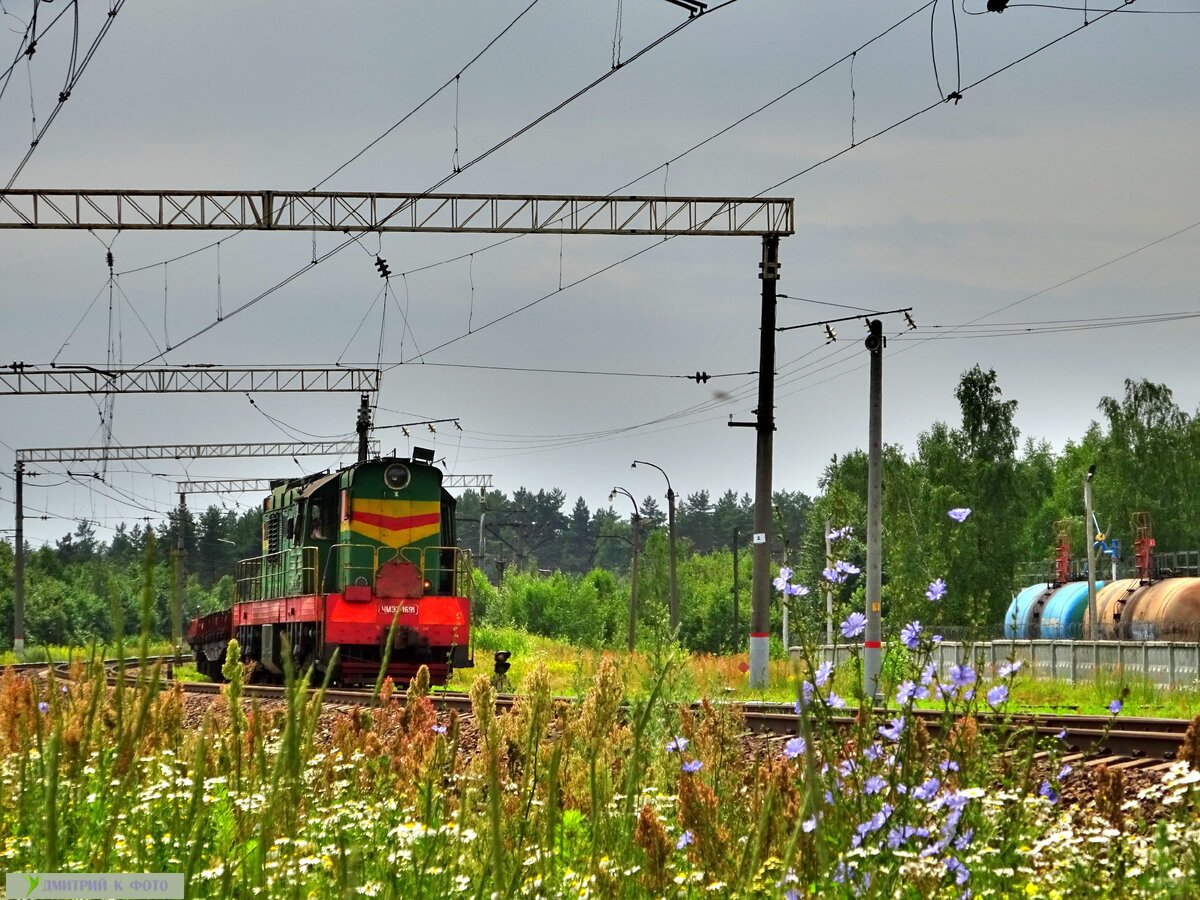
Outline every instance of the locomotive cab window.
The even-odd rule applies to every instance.
[[[384,473],[384,480],[387,487],[393,490],[399,491],[407,487],[411,479],[411,474],[407,466],[398,463],[388,466]]]

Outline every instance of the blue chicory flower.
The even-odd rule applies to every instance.
[[[823,686],[832,675],[834,667],[832,663],[827,661],[820,664],[815,671],[813,677],[813,681],[816,686]]]
[[[896,697],[896,703],[902,706],[908,704],[913,698],[917,689],[915,683],[910,680],[906,680],[899,685]]]
[[[877,775],[871,775],[864,784],[864,792],[869,795],[875,794],[886,788],[886,781],[881,777]]]
[[[447,726],[438,724],[434,724],[432,727],[432,731],[437,734],[441,735],[445,735],[447,732]]]
[[[923,631],[923,627],[919,621],[913,621],[902,628],[900,637],[902,642],[909,650],[916,650],[919,645],[921,632]]]
[[[852,612],[844,621],[841,625],[841,630],[844,637],[848,639],[855,638],[862,634],[865,629],[866,623],[866,616],[862,613]]]
[[[1018,672],[1023,664],[1023,660],[1017,659],[1011,662],[1007,662],[1002,665],[999,670],[999,677],[1008,677]]]
[[[930,660],[923,668],[920,680],[921,686],[928,687],[931,683],[936,673],[936,664]]]
[[[1107,708],[1110,713],[1115,716],[1121,712],[1123,708],[1123,702],[1119,699],[1114,699],[1108,706]]]
[[[991,688],[986,695],[987,704],[994,709],[1004,704],[1008,698],[1008,689],[1007,685],[1001,684]]]
[[[816,817],[815,816],[803,821],[802,826],[803,833],[810,833],[816,829],[817,823]]]
[[[835,570],[845,575],[855,575],[860,573],[861,569],[855,565],[847,561],[840,561],[840,560],[835,563]]]
[[[1039,789],[1039,796],[1043,797],[1049,800],[1053,804],[1058,802],[1058,795],[1048,781],[1043,781]]]
[[[961,885],[965,883],[971,875],[967,867],[955,857],[949,857],[945,863],[947,869],[947,873],[954,875],[956,884]]]
[[[793,759],[805,753],[806,749],[806,743],[803,737],[794,737],[787,741],[784,747],[783,753],[786,758]]]
[[[968,828],[960,834],[954,842],[955,848],[961,851],[967,850],[973,840],[974,834],[974,829]]]
[[[825,704],[830,708],[839,709],[845,708],[846,704],[845,700],[830,690],[830,692],[825,700]]]
[[[667,742],[665,749],[667,753],[682,752],[688,745],[689,741],[685,738],[677,736]]]
[[[694,843],[694,836],[692,831],[686,829],[678,840],[676,847],[680,850]]]
[[[793,571],[790,567],[784,566],[779,569],[778,577],[775,578],[772,583],[776,590],[784,592],[790,581]]]
[[[947,592],[947,588],[943,578],[939,578],[929,584],[929,588],[926,592],[926,597],[931,601],[936,602],[941,600]]]
[[[835,568],[828,567],[822,570],[822,577],[827,581],[833,584],[839,584],[845,581],[846,577],[844,574]]]
[[[943,761],[939,765],[939,769],[945,773],[952,771],[956,772],[960,770],[958,763],[948,759]]]
[[[834,541],[851,537],[853,530],[851,526],[844,526],[833,530],[826,535],[829,540]]]
[[[784,594],[788,596],[800,597],[808,595],[811,591],[806,586],[795,584],[787,584],[783,590]]]
[[[894,742],[899,740],[905,723],[904,717],[902,716],[893,719],[889,725],[879,727],[878,731],[880,735],[889,740]]]
[[[957,665],[950,666],[949,673],[952,684],[956,687],[963,688],[967,687],[975,681],[976,675],[974,669],[967,664]]]
[[[941,782],[935,777],[930,776],[924,783],[912,789],[911,796],[918,801],[926,802],[934,798],[941,786]]]
[[[1072,766],[1068,764],[1064,764],[1058,773],[1057,780],[1061,781],[1069,775],[1073,770]]]
[[[49,711],[49,705],[46,701],[42,701],[38,703],[38,709],[40,713],[44,714]]]
[[[681,770],[686,773],[694,773],[699,771],[702,767],[702,762],[699,760],[692,760],[681,765]]]
[[[796,711],[798,715],[804,706],[806,706],[811,700],[815,690],[813,683],[806,680],[801,685],[803,701],[797,701]]]
[[[948,516],[957,522],[961,523],[965,521],[967,517],[971,514],[971,508],[955,508],[948,511]]]

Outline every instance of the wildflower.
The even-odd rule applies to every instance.
[[[930,583],[926,595],[929,600],[935,602],[939,601],[944,597],[947,592],[947,588],[943,579],[939,577],[935,581]]]
[[[42,701],[38,703],[38,709],[40,713],[44,714],[49,711],[49,705],[46,701]]]
[[[823,686],[831,676],[834,668],[832,663],[827,661],[820,664],[817,668],[813,676],[813,681],[816,686]]]
[[[1057,803],[1058,795],[1049,782],[1044,780],[1040,786],[1038,792],[1040,796],[1048,799],[1052,804]]]
[[[1059,740],[1065,740],[1067,736],[1067,730],[1063,729],[1055,736]]]
[[[1057,780],[1061,781],[1069,775],[1074,769],[1068,764],[1064,764],[1061,769],[1057,776]]]
[[[841,625],[841,629],[843,636],[849,639],[857,637],[862,634],[865,629],[866,623],[866,618],[863,613],[855,612],[849,615]]]
[[[954,771],[956,772],[960,770],[958,763],[952,760],[944,760],[939,765],[940,771],[947,772]]]
[[[987,702],[993,709],[1004,704],[1008,698],[1008,689],[1007,685],[1001,684],[990,689],[987,693],[986,698]]]
[[[912,789],[911,795],[914,799],[924,802],[933,799],[936,795],[941,785],[940,780],[932,776],[920,785]]]
[[[878,760],[882,753],[882,747],[878,742],[874,742],[867,746],[863,751],[864,758],[873,762]]]
[[[811,700],[815,689],[812,683],[807,680],[801,683],[802,699],[797,701],[795,705],[795,711],[798,716],[803,709]]]
[[[794,888],[787,890],[784,896],[785,900],[800,900],[800,894],[798,890]]]
[[[682,752],[687,746],[689,742],[686,738],[677,736],[668,742],[665,749],[667,753]]]
[[[877,775],[873,775],[868,778],[864,784],[864,792],[869,795],[875,794],[886,788],[886,781],[881,777]]]
[[[939,634],[931,635],[930,641],[935,645],[940,644],[943,640],[943,636]]]
[[[967,508],[955,508],[948,511],[948,516],[957,522],[961,523],[965,521],[967,517],[971,514],[971,509]]]
[[[447,732],[447,726],[438,724],[432,725],[432,731],[437,734],[441,735],[445,735]]]
[[[844,708],[846,705],[846,701],[831,690],[825,701],[826,705],[831,708],[838,709]]]
[[[971,875],[966,866],[955,857],[949,857],[945,863],[948,874],[954,875],[956,884],[961,885],[965,883]]]
[[[923,629],[922,624],[918,621],[914,621],[902,627],[901,634],[901,640],[909,650],[916,650],[919,645],[920,635]]]
[[[905,723],[904,717],[902,716],[892,720],[889,726],[880,726],[878,730],[883,737],[891,741],[898,741]]]
[[[852,536],[852,526],[843,526],[832,531],[825,536],[832,541],[848,538]]]
[[[920,682],[923,687],[928,687],[931,683],[936,673],[936,664],[930,660],[925,666],[922,671]]]
[[[681,765],[681,770],[686,773],[694,773],[699,771],[702,767],[702,762],[699,760],[692,760]]]
[[[848,758],[841,762],[838,767],[839,774],[844,778],[848,778],[856,770],[857,766],[854,760]]]
[[[1000,677],[1008,677],[1019,671],[1023,664],[1023,660],[1018,659],[1011,662],[1007,662],[1000,667],[999,672]]]
[[[811,591],[806,586],[795,584],[789,584],[784,587],[783,592],[787,595],[800,597],[808,595]]]
[[[817,824],[817,820],[815,816],[808,818],[802,822],[802,829],[804,833],[810,833],[815,830]]]
[[[860,573],[861,569],[855,565],[847,561],[840,561],[840,560],[835,563],[835,570],[846,575],[855,575]]]
[[[908,704],[913,698],[917,690],[917,686],[910,680],[906,680],[899,686],[896,697],[896,703],[902,706]]]
[[[1121,712],[1123,708],[1123,702],[1119,699],[1114,699],[1108,706],[1107,708],[1111,715],[1115,716]]]
[[[776,590],[784,592],[790,581],[793,571],[790,567],[784,566],[779,569],[778,577],[774,579],[772,583]]]
[[[676,845],[677,849],[682,849],[694,843],[694,836],[692,831],[686,829],[678,840]]]
[[[787,741],[784,747],[784,756],[789,759],[793,759],[805,753],[806,747],[806,743],[803,737],[796,737]]]
[[[952,684],[956,687],[961,688],[967,687],[973,683],[976,677],[974,669],[970,666],[966,664],[954,665],[950,667],[949,673]]]
[[[833,584],[839,584],[845,581],[846,577],[843,573],[836,569],[831,567],[828,567],[822,570],[822,577],[826,580]]]

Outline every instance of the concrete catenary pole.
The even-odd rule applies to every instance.
[[[762,296],[758,392],[756,415],[756,475],[755,488],[752,587],[752,606],[749,641],[749,683],[751,688],[765,688],[769,680],[769,632],[771,591],[769,534],[771,527],[772,505],[772,475],[774,419],[774,384],[777,283],[779,276],[779,236],[764,236],[761,264]]]
[[[1084,480],[1083,490],[1085,511],[1085,524],[1088,588],[1088,608],[1090,620],[1090,640],[1094,641],[1098,640],[1098,619],[1096,601],[1095,554],[1095,542],[1092,497],[1092,481],[1095,471],[1094,463],[1089,469]]]
[[[186,582],[186,556],[185,525],[187,513],[186,500],[186,493],[181,491],[179,495],[179,500],[175,557],[175,588],[173,592],[171,611],[172,644],[178,649],[182,644],[183,600]]]
[[[14,620],[13,641],[14,653],[21,654],[24,650],[24,526],[23,501],[24,461],[18,460],[15,465],[15,535],[14,558]]]
[[[866,624],[864,643],[864,690],[867,697],[878,697],[881,666],[881,633],[882,469],[882,366],[885,341],[880,320],[875,319],[868,322],[869,334],[864,344],[870,355],[869,435],[868,447]]]

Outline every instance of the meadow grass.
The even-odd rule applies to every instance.
[[[185,728],[182,686],[161,691],[158,667],[141,667],[134,685],[109,687],[98,658],[75,662],[70,683],[5,674],[0,679],[0,836],[6,871],[183,872],[189,897],[483,897],[828,896],[949,897],[1195,896],[1200,889],[1200,731],[1157,793],[1162,815],[1154,825],[1139,820],[1119,789],[1120,773],[1100,768],[1106,786],[1091,807],[1063,809],[1057,796],[1068,773],[1056,742],[1013,727],[993,732],[975,728],[975,718],[1015,676],[989,684],[961,669],[942,684],[927,669],[928,645],[893,674],[886,691],[912,692],[883,717],[838,696],[846,676],[826,667],[798,671],[796,735],[769,741],[749,741],[738,709],[704,702],[697,710],[682,703],[675,686],[695,687],[677,655],[624,660],[601,653],[587,672],[572,670],[584,688],[576,701],[555,700],[550,667],[535,661],[524,674],[514,709],[497,717],[494,688],[486,676],[471,682],[472,721],[438,709],[424,670],[403,694],[386,679],[374,703],[351,714],[322,716],[322,694],[289,665],[285,700],[266,706],[242,698],[245,670],[231,642],[224,689],[197,728]],[[910,715],[922,692],[941,696],[945,714],[939,741]],[[848,711],[858,713],[850,728],[833,723]]]

